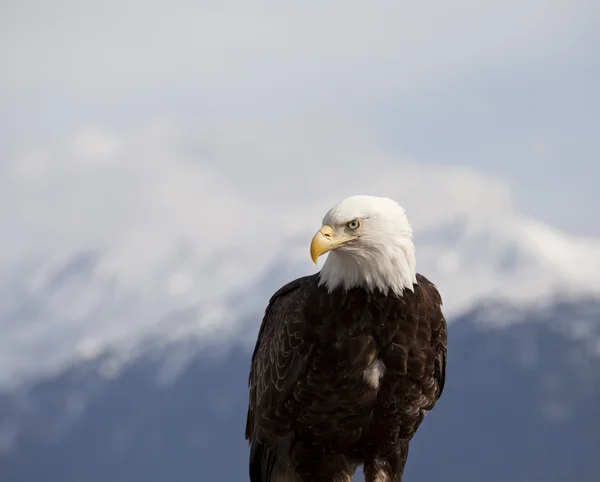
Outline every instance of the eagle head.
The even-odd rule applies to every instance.
[[[413,286],[416,282],[416,263],[412,228],[402,206],[392,199],[381,197],[359,195],[349,197],[332,207],[323,218],[322,226],[312,239],[310,250],[311,257],[315,263],[322,254],[329,253],[320,273],[320,283],[326,286],[329,291],[339,288],[348,289],[359,287],[372,291],[377,289],[387,294],[391,292],[401,297],[404,289],[413,290]]]

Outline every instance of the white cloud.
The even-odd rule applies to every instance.
[[[195,334],[205,337],[242,336],[239,323],[253,310],[261,311],[271,293],[290,277],[316,271],[308,256],[308,241],[330,205],[351,194],[364,193],[392,196],[405,205],[417,232],[419,270],[440,286],[449,316],[485,296],[498,296],[523,301],[549,296],[555,287],[571,286],[577,292],[587,287],[600,292],[600,241],[572,238],[522,218],[514,211],[511,192],[506,184],[464,168],[436,168],[394,156],[378,148],[377,140],[364,135],[357,126],[344,126],[319,119],[306,120],[274,126],[247,124],[184,128],[164,123],[128,133],[89,128],[67,140],[13,156],[0,165],[0,223],[3,227],[0,249],[0,380],[55,367],[75,356],[89,357],[108,344],[129,342],[154,331],[170,338]],[[274,279],[263,277],[276,262]]]
[[[594,109],[593,90],[595,47],[600,41],[598,1],[574,0],[478,2],[338,1],[273,2],[269,1],[125,1],[87,2],[58,0],[50,3],[36,0],[28,2],[3,2],[0,8],[0,105],[0,128],[5,135],[0,140],[0,153],[25,145],[18,169],[32,177],[43,176],[48,154],[45,139],[94,123],[113,129],[137,125],[154,117],[213,121],[217,119],[285,119],[305,113],[371,120],[392,141],[428,160],[443,153],[445,163],[456,159],[511,176],[520,183],[521,199],[530,210],[571,228],[594,233],[589,223],[593,185],[582,181],[596,156],[591,128]],[[89,130],[71,147],[84,157],[86,146],[105,141]],[[101,166],[119,145],[105,144],[87,161]],[[544,190],[527,187],[538,176],[543,173],[542,183],[561,192],[548,201]],[[564,183],[560,166],[569,159],[569,183]],[[538,169],[541,161],[552,162],[553,168]]]

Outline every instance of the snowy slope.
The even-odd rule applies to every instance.
[[[140,342],[152,337],[164,340],[197,337],[209,344],[237,337],[251,341],[256,320],[272,292],[288,279],[317,270],[308,257],[308,245],[327,208],[347,195],[363,193],[392,196],[405,206],[416,231],[418,269],[441,288],[448,317],[457,315],[482,299],[506,299],[520,303],[544,303],[552,297],[600,293],[600,240],[574,238],[519,214],[507,185],[468,170],[425,167],[374,148],[375,143],[353,131],[325,125],[227,129],[213,128],[184,129],[167,124],[116,135],[91,128],[55,145],[16,151],[0,167],[0,222],[4,228],[0,250],[0,384],[10,384],[57,369],[76,359],[93,357],[115,344],[124,358],[133,356]]]

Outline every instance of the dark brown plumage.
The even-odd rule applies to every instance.
[[[435,286],[419,274],[413,291],[405,289],[401,296],[356,288],[345,291],[340,287],[328,293],[326,286],[319,286],[319,273],[292,281],[273,295],[265,312],[252,359],[249,381],[249,405],[245,435],[250,444],[250,482],[349,482],[358,465],[363,464],[367,482],[401,481],[410,441],[428,411],[434,407],[444,388],[446,365],[446,323],[441,310],[441,298]],[[384,373],[376,384],[378,373]]]

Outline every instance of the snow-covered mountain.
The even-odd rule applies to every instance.
[[[38,480],[42,473],[45,481],[144,480],[214,480],[216,463],[222,480],[244,480],[248,450],[243,437],[249,357],[267,299],[285,282],[318,269],[311,263],[307,247],[327,208],[349,194],[364,193],[390,196],[403,203],[414,226],[419,271],[439,286],[450,325],[448,382],[443,404],[432,412],[415,442],[409,464],[412,480],[523,481],[595,480],[600,470],[593,455],[600,445],[595,419],[600,346],[600,240],[576,238],[519,213],[507,184],[464,169],[424,167],[372,147],[376,145],[345,129],[341,134],[326,126],[241,130],[225,137],[218,128],[190,130],[162,124],[139,132],[116,135],[90,129],[56,145],[16,152],[0,165],[0,388],[0,479],[14,482]]]
[[[308,257],[308,245],[327,208],[349,194],[366,193],[391,196],[404,204],[416,232],[418,270],[437,284],[443,295],[446,312],[450,320],[484,299],[506,300],[521,305],[600,293],[600,240],[575,238],[519,214],[506,184],[462,168],[424,167],[372,147],[376,144],[352,131],[298,124],[294,128],[184,129],[171,125],[156,125],[141,131],[115,135],[96,129],[87,129],[62,143],[14,152],[0,167],[0,222],[3,227],[0,254],[0,384],[9,387],[57,371],[75,360],[93,359],[109,348],[118,353],[112,360],[131,359],[150,340],[184,340],[192,337],[209,346],[241,339],[251,343],[256,333],[244,323],[256,323],[270,295],[287,280],[317,270]]]

